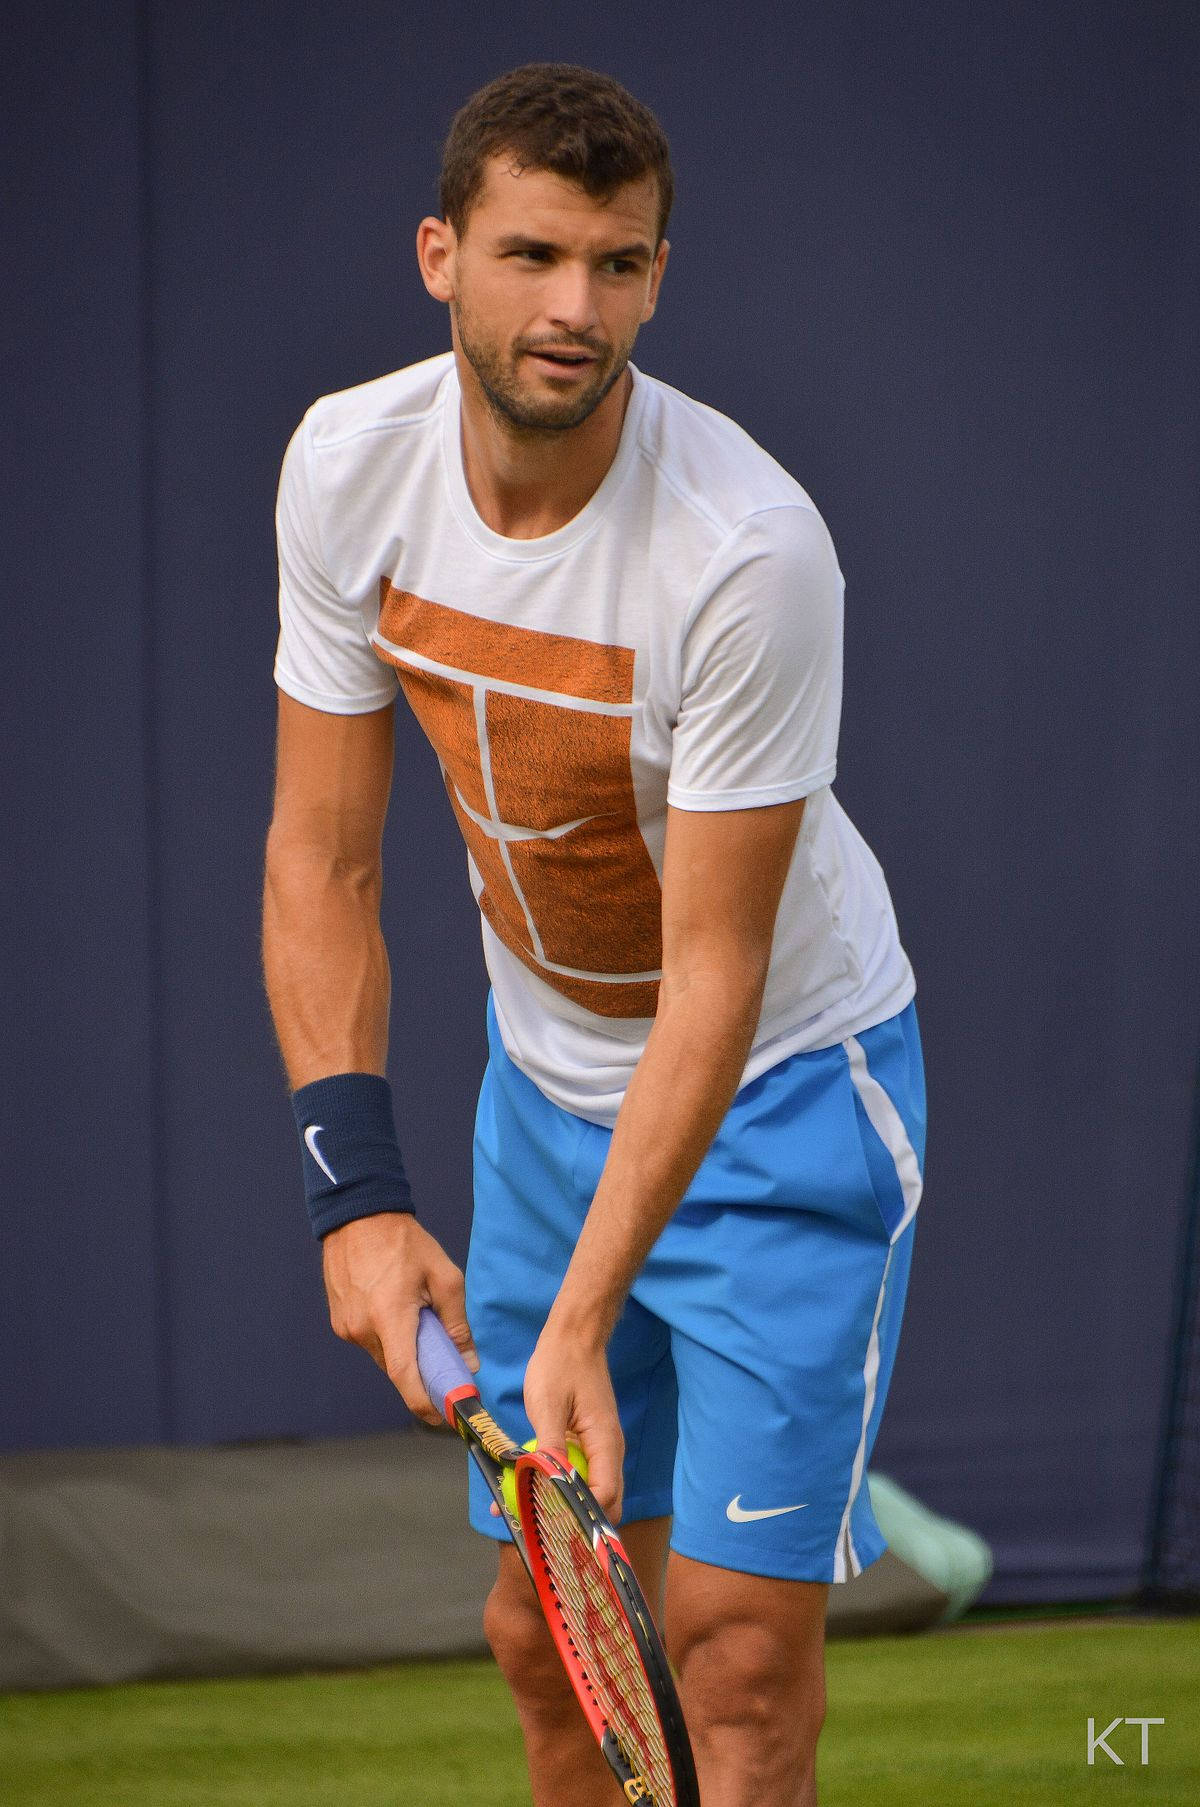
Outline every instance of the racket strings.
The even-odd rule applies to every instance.
[[[638,1646],[595,1551],[592,1538],[557,1486],[536,1474],[531,1496],[536,1526],[554,1596],[587,1685],[634,1773],[643,1775],[651,1784],[654,1802],[669,1807],[675,1802],[673,1775],[660,1727],[659,1717]]]

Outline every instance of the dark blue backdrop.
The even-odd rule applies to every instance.
[[[1198,881],[1194,465],[1196,12],[1173,4],[863,4],[667,10],[610,4],[590,22],[534,5],[463,15],[436,6],[243,0],[48,9],[23,0],[6,10],[6,295],[7,867],[2,1444],[8,1447],[354,1432],[399,1423],[403,1408],[368,1362],[329,1334],[299,1193],[297,1154],[258,974],[256,897],[272,775],[273,491],[284,441],[311,398],[444,348],[447,323],[419,285],[410,249],[451,112],[474,86],[515,62],[554,56],[611,70],[657,108],[672,139],[680,189],[664,303],[636,353],[641,366],[731,413],[799,476],[830,522],[848,581],[848,665],[839,794],[885,863],[917,971],[932,1094],[929,1172],[910,1313],[878,1463],[994,1542],[998,1598],[1104,1595],[1136,1583],[1153,1496],[1200,1017],[1193,923]],[[483,1053],[478,930],[435,767],[410,722],[402,720],[385,904],[395,977],[393,1072],[423,1211],[460,1258],[469,1224],[469,1124]]]

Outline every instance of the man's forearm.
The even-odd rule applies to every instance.
[[[666,994],[621,1107],[605,1167],[552,1314],[559,1327],[602,1345],[608,1339],[627,1292],[653,1243],[680,1202],[725,1115],[740,1083],[761,1009],[762,977],[715,975]]]
[[[377,866],[350,866],[321,849],[272,835],[268,842],[264,891],[263,952],[267,992],[289,1082],[294,1089],[337,1072],[385,1072],[390,980],[387,954],[379,924],[380,876]]]

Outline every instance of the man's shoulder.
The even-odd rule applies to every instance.
[[[652,405],[644,411],[641,438],[642,450],[657,476],[690,508],[724,536],[753,516],[772,509],[793,507],[816,513],[813,502],[799,482],[739,424],[715,408],[638,371],[649,386]]]
[[[416,426],[430,419],[438,407],[442,386],[453,365],[453,352],[445,352],[343,390],[321,396],[307,411],[304,424],[315,450],[331,449],[363,437]]]

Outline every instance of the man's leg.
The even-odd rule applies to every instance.
[[[513,1695],[525,1743],[534,1807],[611,1807],[620,1794],[571,1687],[522,1564],[512,1545],[501,1546],[498,1577],[485,1608],[484,1631]],[[670,1522],[668,1517],[634,1522],[621,1527],[621,1538],[649,1602],[659,1616]]]
[[[679,1677],[680,1694],[694,1751],[703,1807],[814,1807],[816,1800],[816,1747],[825,1712],[824,1629],[828,1586],[818,1583],[770,1579],[697,1562],[672,1551],[667,1569],[665,1640]]]

